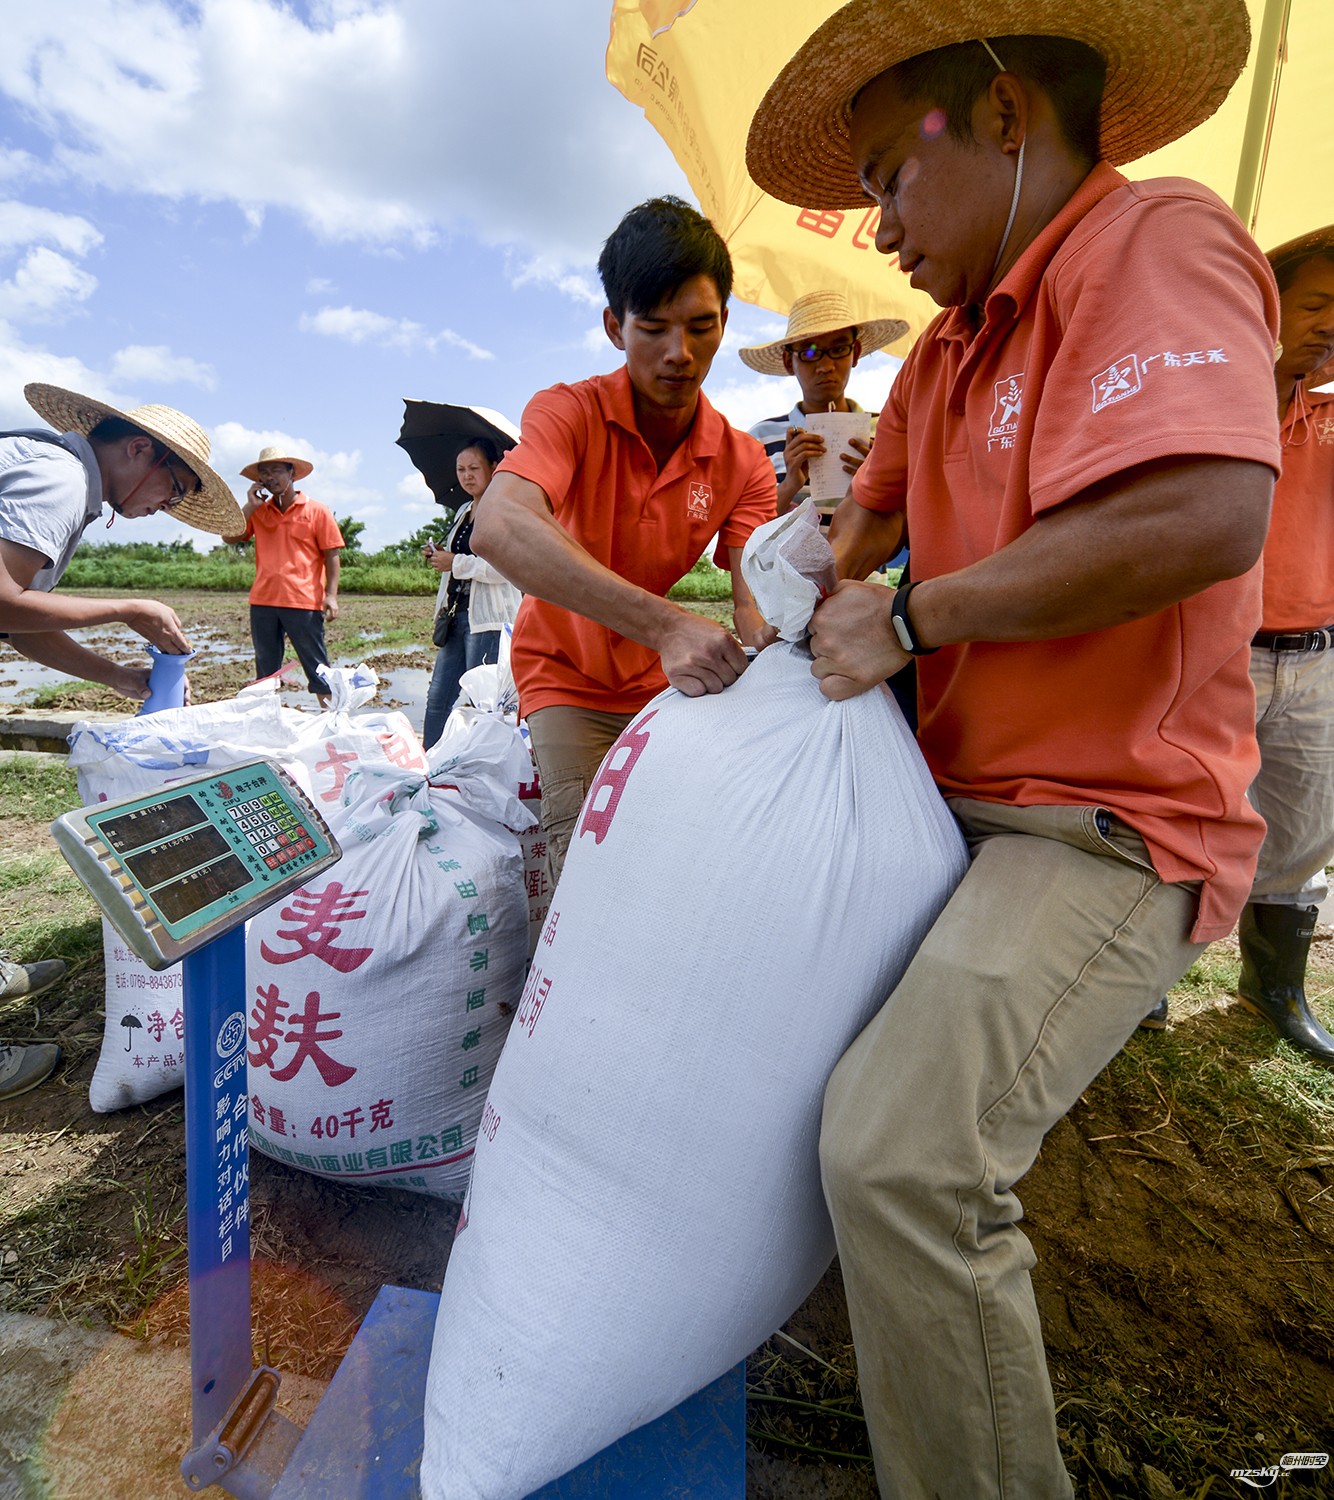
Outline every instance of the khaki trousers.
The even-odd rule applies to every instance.
[[[603,758],[635,715],[603,712],[579,707],[559,705],[534,711],[526,720],[540,778],[543,823],[547,847],[546,864],[551,890],[556,886],[583,802]]]
[[[1257,697],[1257,734],[1261,755],[1261,768],[1248,792],[1249,799],[1268,825],[1251,898],[1255,902],[1296,907],[1322,904],[1329,890],[1326,868],[1334,859],[1334,648],[1316,652],[1277,652],[1268,648],[1252,647],[1250,670]]]
[[[1035,1253],[1017,1225],[1023,1211],[1013,1187],[1033,1163],[1046,1131],[1060,1119],[1202,948],[1189,940],[1198,891],[1159,880],[1137,834],[1098,808],[1002,807],[960,798],[950,804],[970,843],[972,865],[891,997],[839,1062],[826,1091],[821,1142],[824,1187],[833,1218],[880,1490],[887,1500],[1064,1500],[1073,1492],[1059,1453],[1053,1402],[1030,1275]]]

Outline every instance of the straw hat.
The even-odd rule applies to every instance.
[[[1266,257],[1275,273],[1285,265],[1302,262],[1318,254],[1334,254],[1334,224],[1307,233],[1285,243],[1266,253]]]
[[[746,162],[754,182],[778,199],[808,208],[849,209],[867,204],[849,154],[849,106],[859,90],[884,71],[922,53],[968,40],[1030,34],[1058,36],[1085,43],[1107,61],[1101,132],[1102,156],[1113,165],[1133,161],[1178,138],[1216,112],[1246,62],[1250,35],[1245,0],[851,0],[813,32],[772,83],[751,121]]]
[[[285,463],[292,467],[294,481],[307,477],[313,470],[313,464],[285,453],[280,447],[269,446],[262,449],[257,460],[240,471],[242,475],[253,482],[258,482],[260,478],[258,470],[261,465],[272,463]]]
[[[126,411],[66,389],[42,383],[30,383],[24,387],[25,398],[38,414],[59,432],[73,431],[85,436],[107,416],[124,419],[159,441],[199,477],[201,489],[183,499],[171,509],[172,516],[198,529],[221,536],[239,533],[245,529],[245,518],[227,483],[209,466],[210,441],[200,425],[174,408],[157,404],[145,405]]]
[[[781,340],[758,346],[740,347],[737,352],[743,363],[762,374],[785,375],[783,357],[785,346],[809,341],[821,335],[855,326],[862,354],[873,353],[896,341],[908,331],[908,323],[898,319],[878,319],[861,322],[852,317],[846,298],[843,294],[831,291],[816,291],[798,298],[790,309],[786,334]]]

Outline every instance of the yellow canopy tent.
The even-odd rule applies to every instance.
[[[702,206],[727,240],[734,260],[737,297],[784,314],[796,297],[817,287],[845,291],[856,318],[901,317],[909,323],[909,334],[893,349],[901,354],[939,309],[873,250],[876,210],[813,211],[784,204],[759,191],[745,170],[745,140],[753,112],[768,85],[805,38],[840,6],[839,0],[613,0],[606,76],[628,100],[638,105],[671,149]],[[1233,204],[1265,249],[1334,219],[1334,136],[1321,106],[1334,80],[1334,0],[1249,0],[1253,45],[1247,67],[1218,114],[1179,141],[1124,170],[1134,178],[1179,174],[1204,182]]]

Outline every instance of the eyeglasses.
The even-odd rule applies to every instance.
[[[797,346],[786,346],[788,352],[803,363],[815,363],[826,356],[834,360],[840,360],[848,357],[855,349],[855,341],[843,341],[827,347],[814,343]]]
[[[171,498],[166,501],[163,508],[172,510],[184,499],[199,492],[201,485],[197,476],[191,471],[186,471],[193,482],[187,487],[178,476],[174,465],[168,456],[165,462],[165,469],[171,482],[172,490]]]

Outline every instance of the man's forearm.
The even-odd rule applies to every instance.
[[[1267,525],[1273,473],[1261,464],[1237,460],[1200,460],[1145,472],[1132,479],[1119,475],[1115,492],[1094,495],[1041,518],[1013,542],[988,557],[955,572],[921,582],[912,595],[911,616],[919,638],[928,646],[967,641],[1014,642],[1060,638],[1116,626],[1160,611],[1216,583],[1248,571],[1260,557]]]
[[[340,576],[340,554],[336,550],[331,553],[326,553],[324,560],[325,582],[325,591],[328,596],[336,596],[338,592]]]
[[[54,594],[35,589],[16,590],[0,595],[0,630],[13,634],[27,634],[51,632],[124,622],[125,601],[116,599],[93,599],[70,595]]]
[[[829,539],[834,550],[837,574],[840,579],[863,580],[895,554],[902,544],[905,523],[902,511],[876,512],[860,505],[849,495],[836,507],[830,529]]]
[[[21,656],[72,677],[101,683],[121,691],[125,669],[109,659],[86,648],[63,632],[55,631],[11,635],[9,643]]]

